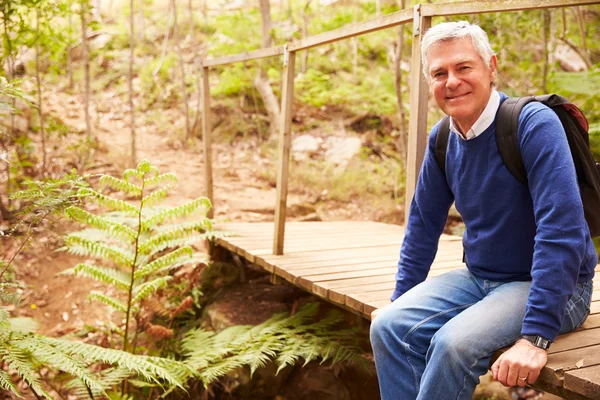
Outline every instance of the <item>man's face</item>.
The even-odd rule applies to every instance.
[[[492,90],[492,84],[495,78],[497,61],[495,56],[492,57],[489,69],[474,48],[470,36],[459,39],[445,41],[432,46],[427,54],[430,82],[430,89],[437,104],[444,113],[452,117],[464,133],[468,131],[480,116],[488,103]]]

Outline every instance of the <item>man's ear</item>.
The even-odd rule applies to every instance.
[[[490,60],[490,80],[492,84],[495,80],[497,72],[497,59],[496,55],[493,55]]]

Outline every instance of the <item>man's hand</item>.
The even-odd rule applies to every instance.
[[[374,310],[371,314],[371,321],[373,321],[379,313],[383,311],[389,304],[393,304],[391,302],[390,303],[384,306]]]
[[[537,347],[525,339],[520,339],[507,351],[500,356],[492,366],[493,378],[508,387],[517,386],[522,387],[535,382],[539,376],[541,370],[547,362],[547,351]]]

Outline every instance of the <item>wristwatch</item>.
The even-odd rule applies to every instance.
[[[526,340],[530,342],[535,346],[539,348],[544,350],[548,350],[549,349],[552,342],[551,341],[540,336],[534,335],[522,335],[521,338]]]

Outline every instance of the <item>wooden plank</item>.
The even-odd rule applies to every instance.
[[[204,178],[205,195],[211,202],[212,206],[207,215],[208,218],[213,218],[214,212],[213,182],[212,165],[212,135],[210,121],[210,96],[209,73],[209,68],[202,65],[202,82],[201,80],[203,118],[202,119],[203,148],[204,162]]]
[[[278,47],[273,47],[262,49],[230,55],[209,59],[203,60],[202,65],[208,67],[228,64],[245,61],[254,60],[276,56],[281,55],[284,53],[283,46],[276,46]]]
[[[431,16],[424,16],[420,13],[421,5],[416,5],[414,9],[415,14],[413,34],[410,80],[410,109],[409,130],[407,150],[406,180],[405,191],[405,224],[407,224],[410,207],[415,190],[418,177],[423,160],[427,142],[427,121],[428,99],[428,85],[422,73],[420,47],[423,34],[431,27]]]
[[[600,399],[600,365],[587,367],[569,371],[564,374],[564,388],[582,395],[590,399]]]
[[[562,7],[579,6],[596,4],[600,3],[598,0],[507,0],[500,1],[494,0],[470,0],[472,1],[430,4],[422,4],[422,15],[429,16],[445,16],[464,15],[495,12],[504,12]]]
[[[288,58],[284,55],[283,87],[281,113],[280,132],[278,152],[279,158],[275,212],[275,217],[273,247],[273,254],[282,255],[284,248],[284,241],[286,210],[288,186],[288,179],[291,139],[292,108],[294,88],[295,52],[289,52],[285,49]]]
[[[305,50],[314,47],[345,39],[388,28],[412,21],[413,15],[412,9],[405,9],[366,21],[346,26],[309,37],[304,39],[291,42],[289,46],[289,51]]]

